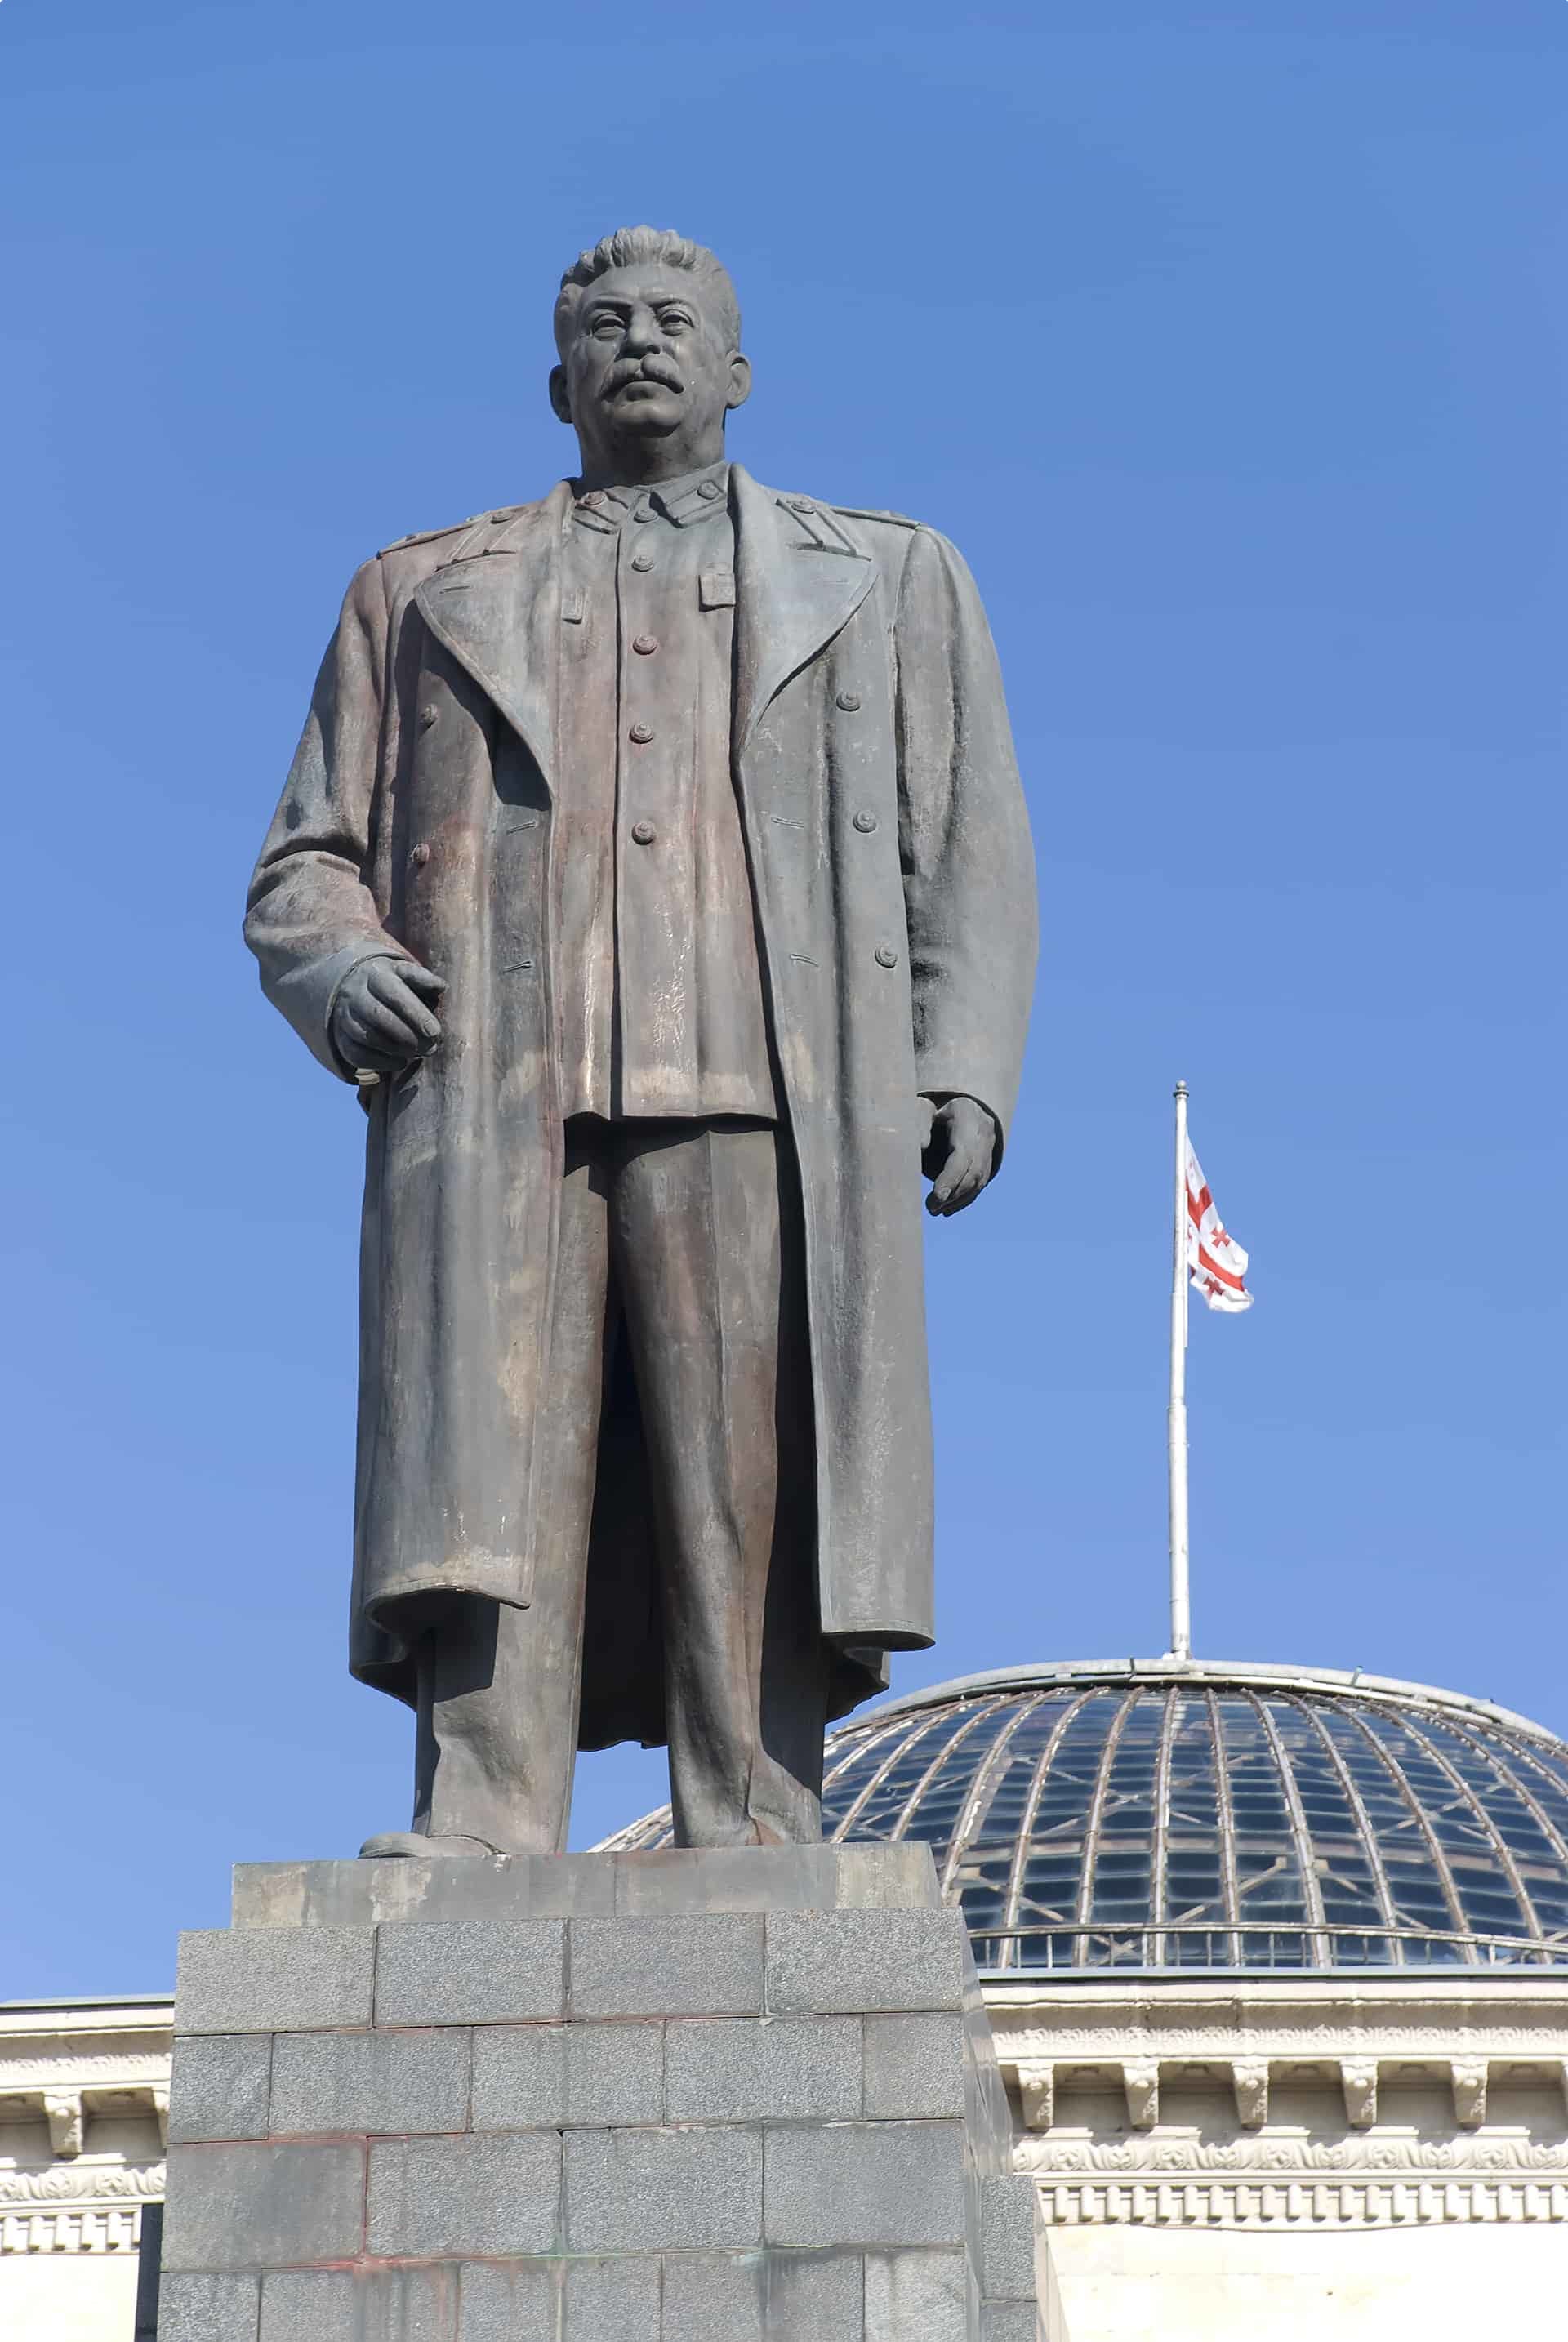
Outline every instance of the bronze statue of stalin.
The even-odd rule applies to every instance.
[[[932,1640],[932,1471],[918,1213],[923,1164],[936,1215],[964,1209],[995,1173],[1016,1092],[1037,944],[1034,861],[995,655],[972,579],[951,545],[916,522],[766,489],[724,455],[724,422],[750,388],[734,287],[713,254],[673,234],[635,227],[608,236],[567,270],[556,305],[553,408],[577,433],[581,471],[544,497],[389,546],[354,576],[252,889],[246,931],[269,998],[368,1106],[352,1668],[417,1709],[414,1827],[367,1841],[366,1854],[550,1851],[564,1845],[575,1746],[668,1740],[676,1838],[699,1847],[817,1839],[824,1725],[884,1683],[886,1653]]]

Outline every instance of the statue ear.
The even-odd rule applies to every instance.
[[[752,385],[752,371],[749,360],[739,352],[732,354],[729,363],[730,387],[726,401],[726,410],[732,410],[744,405],[750,395]]]
[[[551,369],[548,380],[548,395],[553,412],[561,422],[570,425],[573,420],[564,370],[559,364]]]

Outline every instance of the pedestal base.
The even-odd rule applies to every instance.
[[[159,2342],[1038,2342],[1034,2187],[1007,2174],[1012,2128],[960,1916],[941,1907],[928,1848],[906,1845],[533,1858],[256,1866],[236,1871],[234,1927],[182,1938]]]

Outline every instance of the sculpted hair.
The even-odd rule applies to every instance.
[[[739,346],[742,319],[734,287],[727,271],[710,250],[674,232],[643,225],[619,228],[583,253],[563,276],[554,315],[554,340],[563,355],[572,322],[585,290],[608,271],[632,265],[656,264],[686,271],[705,281],[713,288],[732,349]]]

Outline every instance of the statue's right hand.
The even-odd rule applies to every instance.
[[[442,1038],[442,1027],[433,1010],[445,988],[444,979],[414,960],[380,956],[362,959],[344,978],[332,1008],[330,1038],[341,1063],[359,1075],[394,1075],[430,1053]]]

